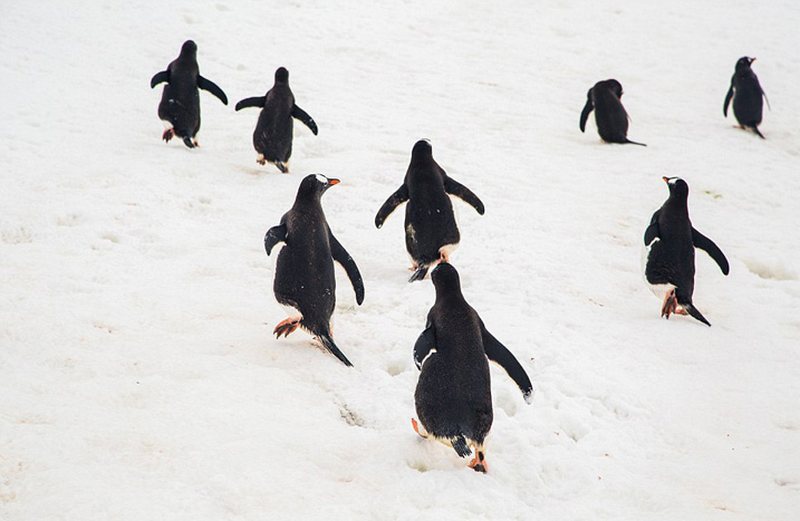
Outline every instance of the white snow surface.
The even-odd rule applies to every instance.
[[[190,2],[4,2],[0,19],[0,209],[0,520],[492,519],[587,520],[796,520],[800,514],[800,251],[800,152],[797,33],[800,5],[796,0],[573,2]],[[420,439],[410,428],[417,375],[411,350],[435,296],[430,280],[409,285],[401,206],[380,231],[372,223],[378,207],[401,184],[415,140],[430,137],[437,162],[485,201],[485,216],[456,201],[463,242],[451,259],[461,273],[464,295],[491,330],[521,361],[537,389],[531,406],[499,367],[491,368],[495,421],[487,443],[488,475],[474,473],[449,448]],[[358,307],[344,271],[339,268],[334,338],[356,368],[346,368],[300,332],[277,342],[271,328],[286,316],[272,295],[274,260],[263,253],[263,235],[291,205],[301,178],[312,172],[342,179],[322,200],[331,227],[365,276],[366,300]],[[732,272],[725,278],[710,258],[698,250],[695,303],[714,327],[683,317],[659,319],[660,304],[643,283],[639,259],[644,228],[667,196],[663,175],[687,180],[692,223],[726,252]],[[162,89],[147,85],[189,38],[196,40],[201,73],[224,88],[229,106],[203,91],[200,148],[189,151],[178,139],[165,145],[156,111]],[[278,66],[287,66],[297,102],[320,124],[318,137],[297,123],[290,176],[256,164],[251,138],[258,110],[233,111],[236,100],[265,93]],[[631,137],[649,147],[601,145],[592,119],[584,135],[577,125],[588,87],[612,76],[623,84]],[[737,58],[756,55],[754,68],[772,103],[761,126],[766,142],[722,117],[722,103]]]

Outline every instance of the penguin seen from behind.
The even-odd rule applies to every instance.
[[[646,146],[645,144],[632,141],[627,138],[629,116],[621,102],[623,92],[621,84],[616,79],[609,79],[596,83],[587,93],[587,101],[581,113],[579,125],[581,132],[585,132],[586,123],[590,113],[594,110],[598,132],[602,140],[608,143],[631,144]]]
[[[742,129],[751,129],[761,138],[766,139],[757,127],[761,124],[763,113],[763,101],[766,97],[757,77],[751,67],[756,58],[742,57],[737,61],[730,85],[724,101],[723,113],[726,118],[729,104],[733,99],[733,113]]]

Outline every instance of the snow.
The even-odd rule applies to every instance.
[[[800,511],[800,284],[797,201],[800,194],[796,38],[800,4],[792,1],[628,2],[273,2],[89,2],[7,2],[0,23],[0,178],[0,396],[0,520],[441,519],[794,520]],[[417,438],[410,426],[417,373],[411,350],[435,295],[429,280],[409,285],[401,208],[377,231],[372,218],[384,200],[401,184],[414,141],[430,137],[437,162],[485,201],[486,216],[456,201],[463,242],[453,256],[467,299],[492,331],[524,364],[537,391],[530,407],[503,371],[492,368],[495,422],[487,444],[488,475],[471,472],[452,450]],[[356,367],[347,369],[300,332],[276,342],[270,331],[286,315],[271,294],[274,259],[263,254],[263,234],[291,206],[300,178],[310,172],[343,180],[322,198],[330,226],[363,271],[367,298],[359,308],[343,271],[339,269],[334,338]],[[643,282],[639,262],[643,230],[667,195],[661,176],[682,176],[690,185],[689,207],[694,226],[719,244],[732,264],[728,278],[700,251],[694,302],[714,327],[682,317],[659,320],[660,305]],[[160,142],[159,89],[148,89],[149,77],[169,64],[187,38],[196,40],[201,73],[222,87],[231,105],[201,92],[203,119],[198,149]],[[320,124],[318,137],[297,124],[290,176],[256,164],[250,138],[258,113],[232,111],[236,100],[265,93],[278,66],[287,66],[297,102]],[[577,121],[588,87],[611,76],[623,84],[631,137],[649,147],[601,145],[592,121],[581,135]],[[722,119],[722,103],[735,62],[742,55],[759,57],[753,66],[772,103],[761,128],[768,140],[733,128],[734,118]]]

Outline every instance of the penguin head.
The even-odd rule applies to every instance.
[[[183,56],[191,57],[196,55],[197,51],[197,47],[196,43],[192,40],[188,40],[183,43],[180,54]]]
[[[752,63],[757,59],[755,58],[751,58],[746,56],[739,59],[736,64],[735,69],[738,72],[745,71],[751,68]]]
[[[676,197],[684,199],[688,197],[689,190],[688,185],[684,180],[678,177],[665,177],[667,176],[661,178],[667,185],[670,193],[670,197]]]
[[[298,197],[318,199],[330,187],[340,183],[340,179],[328,178],[321,174],[312,174],[305,177],[301,183],[298,192]]]
[[[412,150],[412,155],[411,157],[412,161],[419,160],[424,160],[428,159],[432,157],[432,147],[431,142],[427,138],[423,138],[416,142]]]
[[[460,285],[460,278],[458,272],[451,264],[442,261],[431,273],[431,279],[437,292],[437,297],[455,291],[460,295],[461,294]]]
[[[604,82],[609,90],[615,94],[617,98],[621,98],[623,94],[623,91],[621,83],[615,79],[609,79]]]
[[[287,69],[283,67],[279,67],[275,73],[275,83],[288,83],[289,73]]]

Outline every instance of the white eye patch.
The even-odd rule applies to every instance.
[[[327,184],[328,182],[328,178],[325,176],[321,174],[316,174],[315,176],[318,181],[323,184]]]
[[[669,178],[667,182],[669,182],[667,183],[673,185],[681,178],[676,177],[671,177],[673,178]]]

